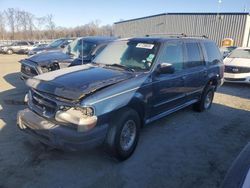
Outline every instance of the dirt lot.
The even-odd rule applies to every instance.
[[[187,108],[167,117],[148,126],[143,129],[138,147],[133,156],[128,160],[122,163],[119,163],[111,159],[100,149],[94,149],[90,151],[80,152],[64,152],[56,150],[48,151],[34,139],[19,131],[16,125],[16,117],[17,111],[26,107],[22,104],[22,100],[27,90],[24,84],[19,78],[19,72],[20,66],[17,61],[26,56],[10,55],[0,55],[0,140],[0,187],[94,187],[188,187],[210,187],[218,187],[222,181],[226,172],[233,161],[245,144],[250,141],[250,85],[240,85],[226,84],[217,92],[213,106],[210,110],[204,113],[197,113],[192,111],[191,108]]]

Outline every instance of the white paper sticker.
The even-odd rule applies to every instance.
[[[138,48],[152,49],[154,46],[154,44],[143,43],[139,43],[135,46]]]

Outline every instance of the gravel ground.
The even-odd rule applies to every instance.
[[[123,187],[188,187],[193,188],[200,187],[204,188],[219,187],[230,165],[241,150],[250,140],[250,85],[226,84],[217,91],[212,109],[203,113],[194,113],[190,107],[157,121],[143,129],[138,146],[133,156],[125,162],[119,163],[109,158],[100,148],[82,152],[65,152],[57,150],[47,150],[34,139],[19,131],[16,125],[16,115],[18,110],[26,108],[21,102],[27,90],[24,84],[19,78],[20,65],[16,62],[26,56],[14,55],[0,55],[0,159],[0,188],[13,187]]]

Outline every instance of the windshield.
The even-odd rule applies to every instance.
[[[63,44],[64,40],[62,39],[58,39],[60,40],[56,40],[49,44],[48,47],[57,48],[62,44]]]
[[[158,44],[140,42],[130,41],[116,41],[107,46],[94,60],[95,63],[98,63],[108,65],[112,65],[116,64],[120,65],[137,70],[149,70],[153,63],[157,52],[158,46]]]
[[[245,58],[250,59],[250,49],[237,49],[233,51],[232,52],[228,57],[231,58]]]
[[[91,42],[85,41],[82,39],[77,39],[75,40],[68,45],[63,51],[65,53],[70,54],[68,55],[73,55],[75,58],[80,57],[86,58],[89,57],[89,56],[93,50],[96,46],[96,44]]]

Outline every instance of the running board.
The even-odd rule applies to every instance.
[[[151,118],[146,120],[145,123],[146,124],[148,124],[152,122],[162,118],[179,110],[191,105],[192,104],[193,104],[199,101],[198,99],[193,99],[195,100],[192,100],[188,102],[174,108],[170,110],[164,112]]]

